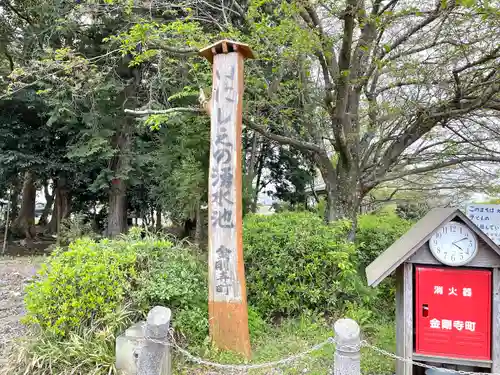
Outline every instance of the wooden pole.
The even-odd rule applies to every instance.
[[[243,75],[244,58],[253,58],[252,52],[248,46],[224,39],[200,51],[200,55],[208,59],[213,65],[213,80],[212,95],[209,105],[209,111],[211,118],[211,132],[209,188],[209,314],[210,336],[217,347],[239,353],[249,358],[251,354],[249,335],[245,277],[244,268],[242,234],[242,172],[241,159]]]
[[[8,198],[6,215],[5,228],[3,243],[2,250],[2,255],[4,255],[5,254],[7,242],[9,225],[9,220],[10,208],[11,198],[9,190],[7,190],[7,196]]]

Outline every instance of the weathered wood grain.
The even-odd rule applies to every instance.
[[[211,102],[211,130],[209,190],[209,321],[211,338],[218,347],[238,352],[249,358],[251,353],[250,348],[243,253],[242,234],[242,173],[241,158],[243,74],[243,54],[234,51],[234,46],[229,46],[223,40],[221,48],[213,47],[213,88]]]
[[[396,278],[396,339],[397,345],[396,354],[401,357],[411,359],[413,354],[413,265],[409,263],[405,263],[397,269]],[[413,370],[413,366],[405,362],[399,361],[396,364],[396,375],[411,375]]]

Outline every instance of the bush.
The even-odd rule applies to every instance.
[[[25,320],[28,324],[37,325],[45,332],[65,337],[70,333],[78,333],[87,328],[94,328],[94,323],[106,316],[125,304],[130,304],[143,318],[154,305],[163,305],[172,309],[175,317],[173,326],[192,340],[203,340],[208,333],[207,290],[206,263],[199,259],[198,254],[190,248],[175,246],[169,241],[153,238],[140,239],[140,233],[133,231],[129,236],[113,240],[105,239],[97,242],[88,238],[78,240],[70,244],[67,250],[57,249],[40,270],[37,279],[27,287],[27,293],[25,298],[27,313]]]
[[[116,373],[114,366],[114,338],[133,321],[142,320],[153,306],[159,304],[172,308],[174,317],[173,324],[177,331],[185,336],[190,343],[203,343],[208,333],[207,290],[206,264],[195,250],[184,246],[175,246],[172,242],[152,237],[141,238],[140,230],[133,229],[129,236],[111,240],[107,239],[98,242],[88,238],[76,240],[66,249],[57,249],[40,270],[36,279],[28,286],[25,299],[27,311],[25,320],[37,335],[23,344],[13,357],[13,367],[22,373],[45,374],[57,368],[58,373],[66,373],[61,369],[78,370],[75,374],[101,374]],[[65,356],[65,351],[72,351]]]
[[[390,246],[400,237],[409,230],[413,223],[399,217],[393,212],[382,212],[378,214],[372,214],[360,215],[358,219],[358,227],[355,240],[358,257],[358,263],[360,268],[360,272],[364,273],[365,268],[377,257]]]
[[[104,240],[100,242],[96,242],[90,239],[80,239],[71,244],[67,251],[57,250],[41,268],[39,272],[40,279],[28,286],[25,300],[27,312],[25,322],[39,325],[45,331],[59,335],[64,336],[70,332],[83,327],[90,327],[93,321],[100,319],[112,312],[124,301],[126,294],[130,291],[131,283],[136,275],[136,255],[129,246],[121,246],[115,241]]]
[[[208,334],[208,298],[207,275],[207,264],[201,260],[195,251],[188,248],[174,247],[154,260],[147,271],[141,274],[136,294],[140,305],[144,311],[151,306],[159,305],[166,306],[172,309],[174,313],[173,326],[177,332],[182,334],[189,342],[202,342]]]
[[[370,263],[405,233],[410,229],[413,222],[399,218],[393,211],[384,211],[377,214],[370,214],[358,216],[358,227],[355,241],[357,250],[357,258],[358,272],[365,281],[365,269]],[[376,313],[380,316],[384,316],[389,318],[393,316],[395,308],[395,280],[391,277],[389,277],[375,289],[371,289],[369,297],[365,298],[364,303],[365,307],[360,306],[359,309],[368,309]]]
[[[346,234],[350,227],[349,223],[341,221],[326,226],[317,215],[306,212],[288,212],[269,216],[255,215],[247,216],[244,223],[245,264],[246,268],[248,300],[262,314],[267,317],[288,316],[298,316],[306,310],[321,312],[332,312],[343,307],[343,301],[355,296],[361,286],[361,281],[356,272],[356,266],[353,262],[355,253],[354,245],[347,242]]]

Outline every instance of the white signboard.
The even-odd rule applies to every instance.
[[[241,200],[236,191],[237,187],[238,171],[237,166],[239,155],[238,151],[237,128],[238,91],[239,79],[237,68],[238,58],[238,53],[229,53],[214,55],[214,64],[215,70],[211,122],[211,149],[209,179],[209,195],[210,231],[209,238],[210,286],[210,299],[217,302],[242,302],[241,285],[237,272],[238,254],[237,215],[241,214],[238,210],[238,200]]]
[[[498,245],[500,245],[500,205],[496,204],[472,204],[467,206],[466,211],[467,217],[472,221],[490,238]]]

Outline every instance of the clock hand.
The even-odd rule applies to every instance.
[[[454,242],[454,243],[463,241],[464,240],[468,239],[468,237],[465,237],[461,239]]]
[[[464,251],[462,248],[455,243],[451,243],[462,251]]]

